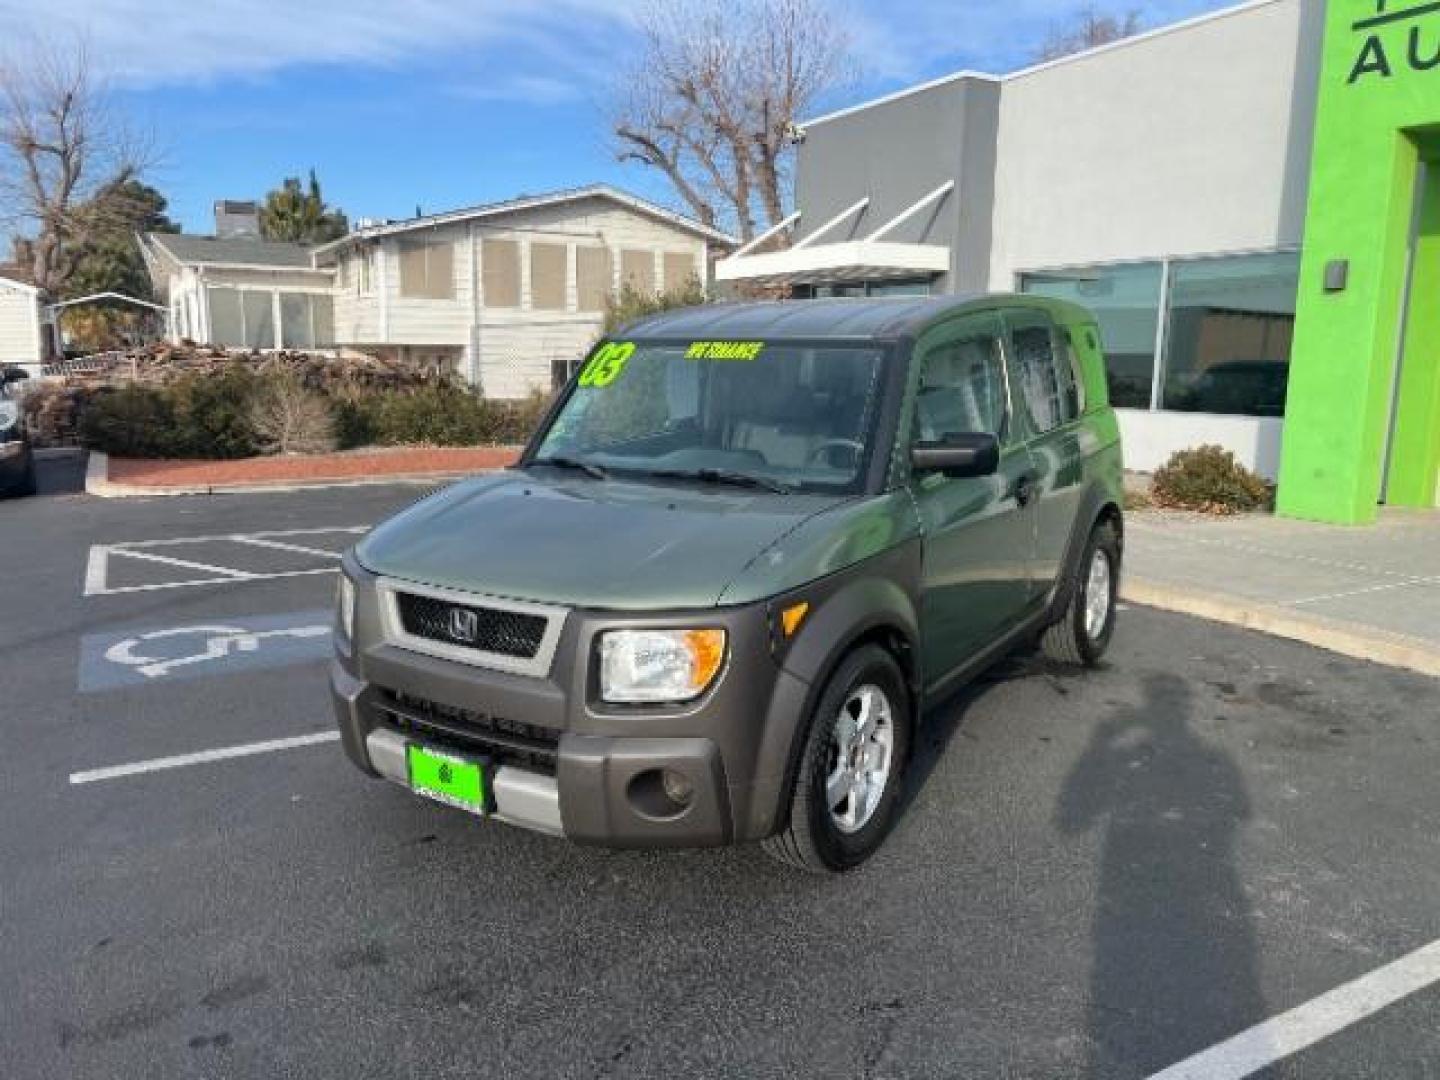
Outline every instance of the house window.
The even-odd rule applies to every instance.
[[[1097,318],[1104,343],[1110,401],[1113,406],[1144,409],[1150,408],[1156,361],[1156,348],[1165,265],[1159,261],[1103,267],[1081,268],[1050,273],[1024,274],[1021,280],[1021,292],[1072,301],[1092,311]]]
[[[579,310],[585,312],[603,311],[613,288],[613,265],[610,249],[603,247],[577,247],[576,253],[577,297]]]
[[[518,242],[513,240],[484,239],[482,249],[482,282],[484,303],[486,307],[501,308],[518,308],[520,304],[520,266]]]
[[[313,348],[333,344],[333,317],[331,297],[321,294],[295,293],[282,293],[280,297],[281,307],[281,325],[283,346],[287,348]]]
[[[688,253],[665,253],[663,257],[664,287],[667,293],[677,293],[682,291],[692,279],[698,281],[694,256]]]
[[[244,323],[244,347],[251,349],[272,349],[277,347],[276,330],[274,323],[274,293],[267,291],[247,291],[240,292],[242,302],[241,306]]]
[[[654,256],[652,252],[628,249],[621,252],[622,284],[641,294],[650,295],[655,292],[654,267]]]
[[[530,244],[531,284],[531,308],[542,310],[565,310],[567,306],[567,276],[568,250],[564,244],[540,243]]]
[[[400,262],[400,296],[406,298],[453,300],[455,295],[454,268],[454,245],[448,242],[401,241],[399,246]]]
[[[587,357],[583,355],[569,357],[551,358],[551,391],[557,391],[565,386],[578,368],[583,364]]]
[[[356,248],[347,261],[350,269],[352,285],[357,296],[371,295],[375,252],[374,247]]]
[[[209,344],[239,348],[246,344],[240,291],[230,288],[209,287],[207,291],[210,325]],[[191,333],[198,337],[198,330],[191,326]]]

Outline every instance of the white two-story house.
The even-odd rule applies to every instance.
[[[143,239],[153,279],[171,307],[174,337],[249,348],[335,347],[456,371],[492,398],[513,398],[554,387],[599,334],[607,300],[627,283],[645,293],[670,292],[694,279],[705,283],[712,256],[735,246],[727,235],[612,187],[597,185],[358,228],[344,238],[316,248],[270,244],[245,235],[203,238],[151,234]]]

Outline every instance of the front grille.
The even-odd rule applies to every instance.
[[[398,691],[381,690],[377,706],[384,720],[394,728],[458,750],[484,754],[496,762],[550,775],[555,775],[560,732],[530,724],[494,716],[483,712],[441,704]]]
[[[548,623],[546,616],[447,601],[430,596],[399,592],[396,597],[401,624],[407,634],[454,646],[526,660],[535,658],[544,638]]]

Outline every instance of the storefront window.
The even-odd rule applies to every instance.
[[[1164,268],[1160,262],[1151,262],[1023,275],[1020,291],[1075,302],[1091,310],[1097,317],[1106,354],[1110,403],[1117,407],[1149,409],[1154,379],[1155,353]]]
[[[930,296],[933,292],[933,282],[929,278],[870,281],[859,281],[812,285],[797,285],[792,288],[793,299],[883,297],[906,296]]]
[[[1165,354],[1163,407],[1169,410],[1280,417],[1284,411],[1298,287],[1299,254],[1276,253],[1176,262],[1172,264]]]

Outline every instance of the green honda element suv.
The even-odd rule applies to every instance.
[[[1121,449],[1094,318],[1079,307],[1029,296],[709,305],[651,318],[600,344],[563,391],[513,469],[450,486],[380,525],[345,556],[339,594],[333,692],[344,749],[360,769],[462,810],[588,843],[618,847],[689,847],[761,840],[776,857],[808,870],[845,871],[872,855],[891,828],[922,711],[1015,647],[1037,642],[1064,662],[1096,664],[1113,634],[1123,538]]]

